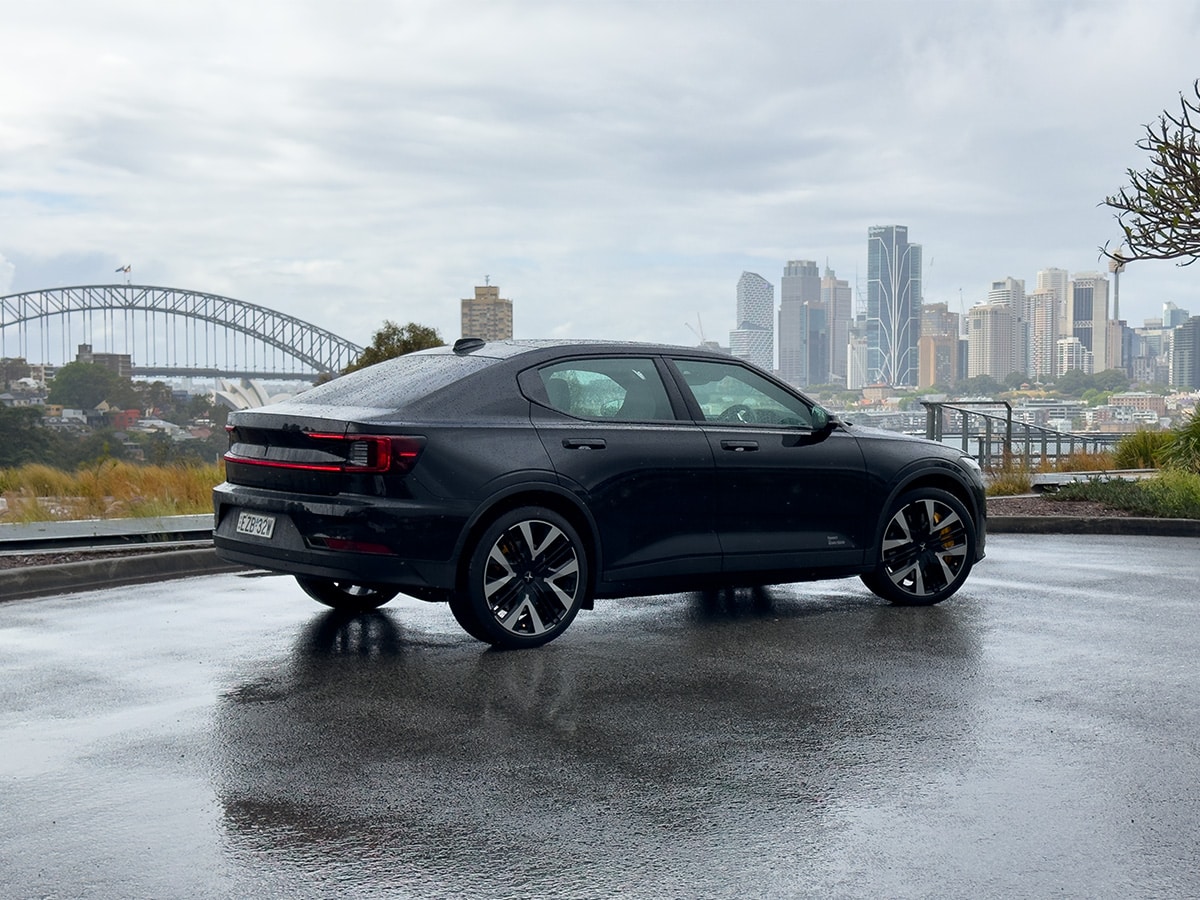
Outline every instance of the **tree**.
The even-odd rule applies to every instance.
[[[1107,369],[1093,375],[1093,383],[1096,389],[1110,394],[1128,390],[1130,383],[1128,376],[1121,369]]]
[[[415,351],[445,345],[436,329],[410,322],[402,327],[390,320],[385,320],[383,326],[374,333],[371,345],[364,349],[357,360],[343,369],[344,374],[399,356]]]
[[[1200,257],[1200,106],[1200,82],[1199,78],[1192,86],[1195,99],[1180,94],[1181,111],[1177,114],[1164,111],[1156,124],[1145,126],[1146,136],[1135,145],[1150,154],[1152,164],[1143,171],[1128,169],[1129,186],[1104,199],[1104,204],[1118,211],[1116,217],[1123,235],[1123,246],[1112,252],[1104,245],[1101,252],[1118,266],[1135,259],[1185,259],[1178,265],[1189,265]]]
[[[956,389],[957,396],[993,396],[1003,391],[1003,385],[993,377],[986,375],[980,375],[959,382]]]
[[[1054,390],[1061,395],[1072,397],[1079,397],[1087,390],[1093,386],[1092,377],[1079,369],[1071,369],[1059,375],[1053,383]]]
[[[122,408],[136,407],[136,395],[129,380],[102,366],[90,363],[72,362],[60,368],[52,381],[47,402],[71,408],[91,410],[104,401]]]
[[[7,407],[0,405],[0,432],[5,436],[0,443],[0,469],[18,466],[34,462],[45,462],[47,454],[47,446],[56,435],[42,427],[42,414],[40,409],[32,407]]]
[[[1002,383],[1006,389],[1015,391],[1021,389],[1022,385],[1027,384],[1030,380],[1028,375],[1023,372],[1012,372],[1003,379]]]

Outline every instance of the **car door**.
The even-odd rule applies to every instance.
[[[690,359],[681,355],[672,361],[680,386],[713,452],[716,475],[716,524],[727,572],[859,564],[877,523],[866,513],[868,484],[863,455],[856,439],[843,430],[814,428],[813,403],[762,373],[735,360]]]
[[[561,360],[521,374],[522,389],[531,400],[532,420],[559,476],[586,504],[598,528],[601,551],[601,579],[608,581],[688,575],[720,571],[720,548],[713,525],[714,463],[707,439],[687,413],[673,380],[664,381],[664,367],[651,356],[607,356]]]

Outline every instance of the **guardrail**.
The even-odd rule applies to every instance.
[[[920,401],[926,410],[926,438],[948,444],[955,437],[960,438],[962,450],[976,457],[984,468],[993,468],[1020,456],[1031,469],[1040,461],[1054,460],[1081,452],[1094,453],[1109,449],[1124,436],[1119,434],[1081,434],[1057,431],[1048,427],[1013,421],[1012,406],[1008,401],[982,401],[960,404],[932,401]],[[1004,415],[980,411],[977,407],[1004,407]]]
[[[47,521],[0,524],[0,553],[28,553],[87,548],[106,549],[144,545],[212,543],[212,514],[130,519],[63,521]]]

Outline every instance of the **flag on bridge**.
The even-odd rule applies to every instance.
[[[114,271],[118,273],[122,272],[126,273],[130,273],[131,269],[131,265],[126,265],[123,267],[119,267]]]

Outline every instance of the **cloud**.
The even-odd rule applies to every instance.
[[[487,275],[513,301],[518,336],[596,336],[693,342],[685,324],[701,316],[709,337],[722,337],[733,325],[735,281],[748,268],[776,282],[788,258],[825,260],[852,283],[865,284],[866,228],[901,222],[926,249],[926,299],[971,303],[1006,274],[1032,282],[1038,268],[1096,269],[1099,246],[1116,232],[1111,214],[1099,204],[1141,160],[1134,145],[1142,128],[1192,83],[1200,10],[1190,2],[758,3],[359,3],[335,8],[319,2],[212,3],[201,9],[120,1],[98,8],[89,3],[28,4],[9,17],[0,71],[0,252],[11,262],[11,290],[55,286],[132,262],[136,280],[225,294],[289,312],[364,344],[384,318],[434,325],[447,339],[458,336],[458,301]],[[1132,266],[1122,280],[1122,308],[1132,318],[1155,315],[1163,299],[1200,309],[1195,275],[1166,263]]]

